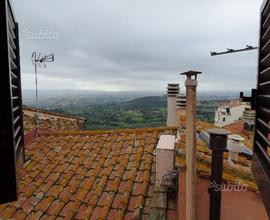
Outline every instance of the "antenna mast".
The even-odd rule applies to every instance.
[[[46,68],[46,62],[54,62],[54,54],[45,55],[41,55],[39,52],[37,56],[37,52],[33,52],[32,55],[32,64],[34,65],[35,71],[35,78],[36,100],[36,109],[35,120],[36,134],[37,138],[40,134],[39,131],[39,108],[38,91],[38,81],[37,68]]]

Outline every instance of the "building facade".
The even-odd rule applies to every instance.
[[[243,117],[244,111],[250,107],[247,103],[243,102],[241,102],[238,100],[234,100],[230,101],[218,106],[215,111],[215,126],[222,127],[229,125],[233,123],[242,119]]]

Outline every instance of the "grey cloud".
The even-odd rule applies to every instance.
[[[91,88],[95,89],[95,85],[103,84],[106,89],[111,83],[114,87],[136,89],[155,89],[162,90],[166,87],[165,83],[180,80],[179,72],[189,69],[198,69],[204,72],[200,79],[202,89],[208,89],[210,84],[213,89],[230,87],[234,89],[246,87],[248,89],[255,85],[256,76],[257,52],[251,52],[219,57],[209,57],[210,50],[223,50],[229,47],[235,48],[242,47],[246,44],[257,45],[259,21],[259,10],[261,1],[243,0],[236,1],[230,0],[208,0],[202,1],[166,0],[140,0],[136,1],[116,0],[112,1],[98,0],[49,0],[45,1],[37,0],[13,0],[20,26],[21,40],[22,72],[28,75],[24,78],[25,88],[32,87],[29,79],[33,70],[30,58],[32,51],[38,51],[46,53],[55,53],[56,59],[55,63],[48,65],[48,69],[39,71],[43,78],[70,79],[74,82],[74,88],[78,89],[82,82],[92,84]],[[59,33],[59,40],[30,40],[21,35],[27,30],[35,33],[48,30]],[[47,80],[40,81],[41,87],[49,86]],[[65,84],[60,86],[65,89]]]

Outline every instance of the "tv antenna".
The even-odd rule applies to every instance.
[[[228,54],[233,53],[241,52],[253,50],[257,50],[258,49],[257,45],[255,48],[254,46],[246,45],[246,47],[244,48],[239,49],[235,49],[227,48],[227,51],[219,52],[212,52],[211,50],[210,54],[211,56],[215,56]]]
[[[40,135],[39,130],[39,108],[38,91],[38,82],[37,69],[40,68],[47,68],[46,63],[49,62],[54,62],[54,54],[44,55],[40,54],[42,53],[33,52],[32,55],[32,64],[34,65],[35,71],[35,80],[36,98],[36,107],[35,122],[36,132],[36,136],[38,136]]]
[[[227,51],[221,52],[210,52],[210,55],[213,56],[223,55],[232,53],[243,52],[251,50],[257,50],[258,48],[257,46],[253,47],[255,46],[246,45],[246,48],[238,49],[233,49],[227,48]],[[240,93],[240,100],[248,102],[252,103],[251,104],[251,109],[253,110],[255,109],[256,93],[256,89],[252,89],[251,94],[252,94],[251,97],[244,97],[243,94],[245,93],[241,92]]]

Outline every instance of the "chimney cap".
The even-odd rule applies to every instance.
[[[168,86],[172,86],[175,87],[179,86],[179,83],[168,83]]]
[[[186,75],[188,79],[191,79],[193,75],[194,77],[195,75],[195,81],[197,79],[197,75],[202,73],[203,72],[192,70],[188,70],[190,71],[187,71],[179,74],[184,75]]]
[[[192,70],[187,71],[180,74],[182,75],[190,75],[191,76],[200,74],[203,72]]]
[[[173,83],[169,83],[167,88],[167,92],[168,96],[174,97],[178,95],[179,93],[179,88],[180,90],[179,84]]]
[[[224,151],[226,150],[227,142],[227,134],[228,136],[231,132],[228,130],[220,128],[211,128],[213,129],[209,129],[208,132],[210,134],[209,147],[211,150]]]
[[[179,84],[173,83],[168,83],[168,85],[167,89],[175,89],[179,90],[180,89]]]
[[[246,139],[241,136],[236,134],[231,134],[233,135],[229,135],[228,138],[235,141],[243,141]]]
[[[219,128],[211,128],[213,129],[209,129],[207,132],[211,135],[220,136],[226,136],[232,133],[229,131],[230,130]]]

